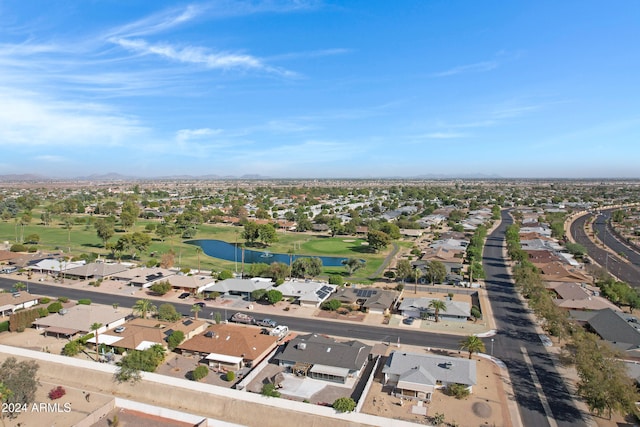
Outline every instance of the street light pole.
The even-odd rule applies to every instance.
[[[494,338],[491,338],[491,356],[493,356],[494,344]]]

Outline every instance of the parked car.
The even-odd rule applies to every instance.
[[[202,308],[203,308],[207,305],[203,302],[197,302],[193,304],[196,305]]]
[[[114,330],[115,333],[123,333],[121,332],[125,331],[126,327],[122,326],[118,326],[120,327],[116,327]]]
[[[280,339],[281,339],[287,336],[289,332],[289,328],[287,326],[283,325],[279,325],[270,331],[270,335],[275,336],[276,336]]]
[[[247,324],[255,324],[255,319],[251,316],[241,312],[237,312],[232,316],[230,320],[231,322]]]
[[[182,292],[178,298],[180,299],[184,299],[188,298],[191,294],[188,292],[183,292],[183,294]]]
[[[277,326],[277,322],[271,319],[267,318],[264,319],[258,320],[257,319],[256,324],[259,326],[267,327],[271,328],[275,328]]]
[[[414,323],[415,319],[414,317],[408,317],[403,319],[403,323],[407,325],[412,325]]]

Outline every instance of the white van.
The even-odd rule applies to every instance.
[[[280,339],[282,339],[287,336],[289,332],[289,328],[285,325],[278,325],[270,331],[270,335],[272,336],[276,336]]]

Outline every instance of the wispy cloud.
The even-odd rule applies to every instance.
[[[184,143],[188,142],[192,140],[201,140],[201,139],[221,134],[223,131],[219,129],[201,128],[199,129],[183,129],[176,132],[176,141],[179,143]]]
[[[36,160],[51,163],[60,163],[65,161],[67,160],[63,157],[58,155],[40,155],[35,157]]]
[[[470,136],[470,135],[466,133],[454,132],[434,132],[426,134],[418,135],[417,134],[417,138],[426,139],[451,139],[466,138]]]
[[[107,106],[98,104],[65,102],[45,98],[42,94],[31,93],[0,87],[0,104],[12,107],[0,109],[0,140],[9,145],[16,144],[23,146],[58,146],[119,145],[148,132],[137,120],[117,113]]]
[[[294,52],[277,55],[272,56],[267,59],[271,60],[282,60],[299,59],[303,59],[323,57],[329,56],[344,55],[352,52],[352,49],[340,48],[334,48],[330,49],[326,49],[304,52]]]
[[[225,70],[241,68],[242,69],[252,69],[265,71],[291,77],[295,76],[295,73],[279,68],[269,66],[259,59],[251,55],[243,54],[221,52],[217,53],[211,53],[201,47],[186,46],[181,48],[166,44],[151,44],[144,40],[139,39],[111,38],[109,41],[131,51],[146,55],[150,54],[159,56],[183,63],[199,64],[211,69],[220,69]]]
[[[451,76],[459,74],[467,73],[471,73],[486,72],[498,68],[499,64],[497,61],[484,61],[471,64],[463,65],[454,67],[444,71],[438,72],[431,75],[437,77],[444,77]]]
[[[141,19],[112,29],[108,31],[104,38],[107,39],[120,36],[129,37],[135,37],[151,35],[160,33],[184,24],[198,17],[206,9],[201,6],[191,4],[183,8],[172,8],[146,17]]]

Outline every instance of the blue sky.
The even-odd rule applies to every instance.
[[[126,0],[0,1],[0,174],[29,173],[66,177],[113,172],[137,176],[258,174],[273,177],[313,178],[483,174],[507,177],[640,178],[640,1],[491,1],[371,0],[355,1],[275,0],[190,2]]]

